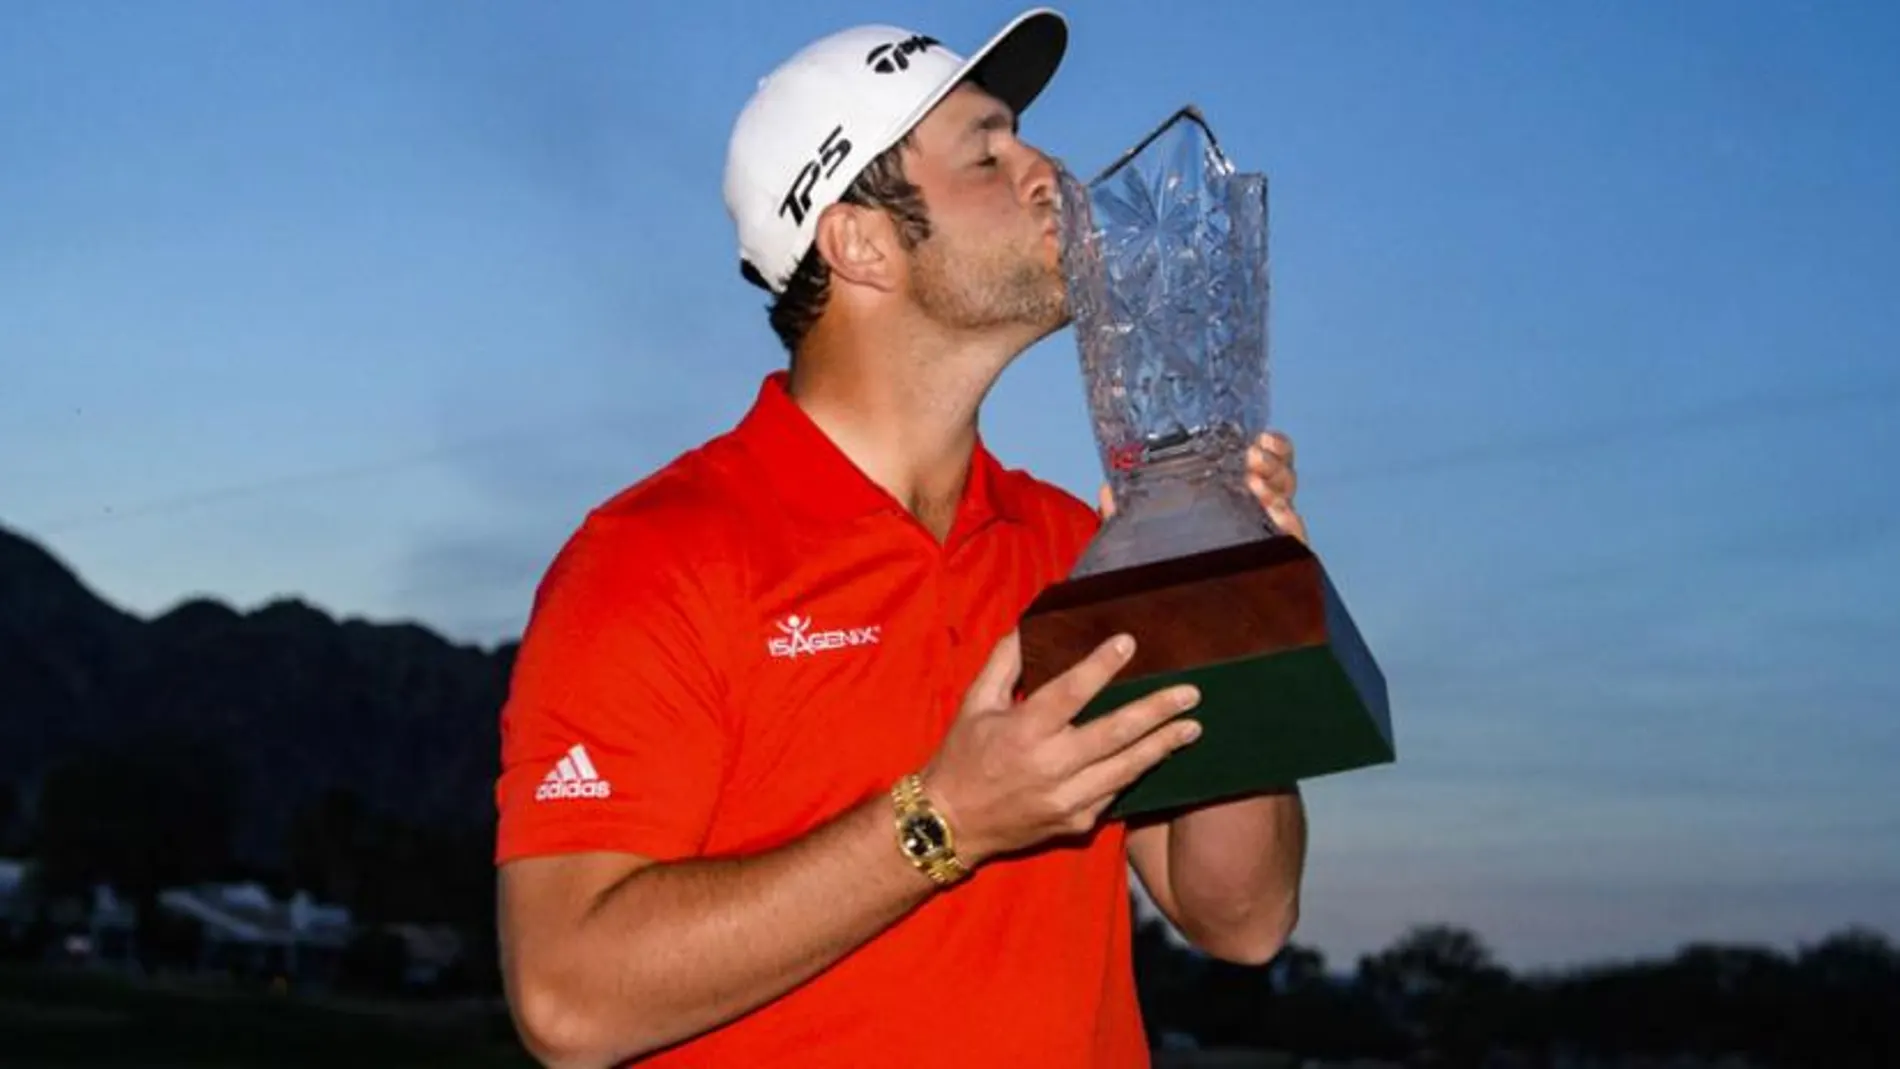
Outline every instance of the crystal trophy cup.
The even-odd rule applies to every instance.
[[[1138,642],[1134,659],[1076,719],[1085,722],[1160,687],[1190,681],[1201,690],[1202,737],[1155,767],[1111,804],[1110,816],[1130,817],[1285,787],[1304,779],[1395,760],[1384,679],[1321,563],[1298,539],[1276,530],[1246,485],[1245,456],[1252,437],[1267,427],[1269,274],[1266,178],[1234,170],[1198,110],[1184,107],[1086,185],[1060,167],[1062,260],[1093,428],[1116,507],[1068,578],[1043,591],[1021,618],[1023,685],[1029,691],[1066,670],[1114,633],[1131,632]]]

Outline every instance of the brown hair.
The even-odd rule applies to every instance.
[[[905,249],[912,249],[930,235],[930,226],[921,190],[906,178],[901,155],[912,139],[908,135],[872,160],[839,198],[841,202],[885,211],[897,222],[899,238]],[[794,361],[799,345],[823,312],[829,291],[830,271],[815,245],[806,253],[784,289],[768,307],[769,322]]]

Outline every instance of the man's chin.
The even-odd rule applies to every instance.
[[[1056,304],[1046,310],[1046,314],[1037,318],[1035,325],[1037,332],[1033,344],[1040,342],[1072,325],[1073,318],[1065,301]]]
[[[1073,318],[1066,286],[1059,272],[1044,270],[1019,276],[1011,311],[1005,318],[1034,332],[1029,344],[1033,344],[1070,325]]]
[[[1066,283],[1058,276],[1053,282],[1052,313],[1054,324],[1050,330],[1058,330],[1071,326],[1073,319],[1073,310]]]

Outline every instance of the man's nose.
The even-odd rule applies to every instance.
[[[1030,149],[1031,160],[1024,177],[1024,190],[1027,201],[1032,204],[1053,204],[1056,200],[1058,188],[1056,164],[1052,158],[1040,150]]]

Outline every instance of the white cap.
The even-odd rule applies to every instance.
[[[1037,7],[1018,16],[967,59],[947,50],[934,38],[895,26],[871,25],[846,29],[807,45],[765,78],[738,117],[729,142],[723,189],[727,209],[736,226],[741,264],[748,278],[775,293],[781,292],[813,241],[818,213],[837,200],[867,164],[902,138],[963,80],[973,80],[1021,115],[1053,76],[1067,45],[1067,23],[1055,10]]]

